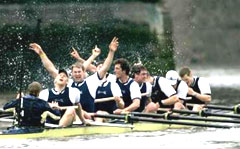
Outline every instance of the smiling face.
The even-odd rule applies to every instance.
[[[81,68],[77,67],[73,67],[72,70],[72,76],[74,81],[77,82],[82,82],[85,78],[85,71]]]
[[[124,73],[122,69],[120,64],[116,64],[114,67],[114,72],[117,78],[121,78],[121,77]]]

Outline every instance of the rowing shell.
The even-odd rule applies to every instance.
[[[32,133],[16,134],[0,134],[0,139],[8,139],[12,138],[21,139],[45,138],[57,138],[75,136],[89,135],[104,134],[116,134],[132,132],[136,132],[155,131],[159,131],[173,128],[171,129],[189,128],[189,126],[172,125],[166,124],[162,124],[143,122],[136,122],[138,123],[130,124],[125,124],[105,123],[101,124],[97,123],[93,124],[90,126],[75,125],[71,127],[63,128],[53,128],[41,129],[39,128],[34,130],[34,129],[30,130],[31,132]]]

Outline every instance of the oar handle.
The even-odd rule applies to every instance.
[[[105,102],[109,101],[113,101],[114,99],[114,97],[106,97],[108,98],[95,99],[94,102],[97,103]]]
[[[99,103],[103,102],[112,101],[114,100],[114,97],[108,97],[106,98],[95,99],[94,101],[95,103]],[[79,107],[75,106],[63,106],[59,108],[61,109],[59,110],[66,110],[66,109],[71,107],[72,108],[78,109],[77,108]],[[141,96],[145,96],[149,95],[149,93],[142,93]]]
[[[236,106],[231,106],[217,105],[213,105],[207,104],[209,105],[205,105],[204,108],[214,109],[225,110],[232,111],[236,114],[239,114],[240,112],[240,104],[234,105]],[[194,104],[187,103],[187,106],[193,106]]]
[[[105,98],[95,99],[95,101],[93,102],[98,103],[105,102],[114,100],[114,97],[109,97]],[[149,95],[149,93],[142,93],[141,96],[145,96]]]

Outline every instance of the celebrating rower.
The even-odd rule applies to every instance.
[[[59,72],[55,79],[54,80],[54,88],[50,89],[46,89],[40,92],[39,98],[40,98],[51,103],[56,103],[60,106],[59,110],[61,117],[60,121],[49,121],[52,123],[58,123],[60,127],[66,127],[71,125],[74,121],[78,120],[78,118],[76,116],[77,114],[84,125],[86,122],[83,116],[83,113],[82,108],[80,102],[80,93],[77,88],[67,87],[68,79],[68,74],[65,70],[61,69],[63,70],[59,70]],[[74,106],[72,105],[77,105],[78,107],[76,112],[74,107],[72,107],[66,108],[65,110],[61,110],[61,107],[66,106]]]
[[[184,67],[180,69],[179,74],[182,80],[186,82],[189,88],[188,89],[188,97],[192,98],[186,102],[188,103],[192,103],[194,104],[193,109],[194,111],[198,111],[202,109],[204,105],[211,102],[211,91],[209,83],[206,79],[206,78],[201,77],[193,76],[192,72],[189,67]]]
[[[113,110],[114,112],[117,108],[122,109],[124,108],[124,102],[122,98],[121,99],[122,95],[121,90],[119,86],[111,77],[114,77],[114,75],[107,73],[102,80],[102,84],[98,87],[96,94],[96,99],[111,98],[111,96],[114,100],[107,101],[96,103],[95,104],[95,112],[98,114],[113,114]],[[97,70],[101,68],[103,64],[104,63],[100,62],[97,65]],[[101,118],[95,118],[96,121],[100,121],[101,122],[106,120],[102,118]]]
[[[118,46],[118,38],[114,37],[109,46],[109,52],[107,57],[101,69],[94,74],[90,76],[85,79],[85,76],[86,70],[82,63],[78,62],[72,65],[72,75],[73,79],[69,79],[68,86],[74,87],[79,89],[81,98],[80,102],[84,110],[88,112],[94,112],[94,100],[96,97],[96,91],[98,87],[101,82],[102,77],[103,78],[110,67],[111,64],[114,56],[114,54],[117,50]],[[32,48],[40,57],[44,66],[55,79],[57,72],[57,70],[50,60],[47,57],[39,45],[38,44],[38,48]],[[90,65],[94,59],[100,54],[100,49],[96,47],[92,50],[92,54],[88,60]],[[90,116],[86,113],[85,112],[85,117],[90,118]]]

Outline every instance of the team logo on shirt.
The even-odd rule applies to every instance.
[[[105,91],[99,91],[96,93],[101,94],[107,95],[106,94],[108,93]]]

